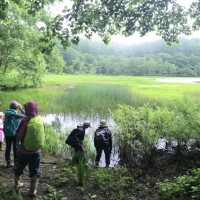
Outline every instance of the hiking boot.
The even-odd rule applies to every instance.
[[[22,176],[16,175],[15,176],[15,186],[13,187],[18,188],[24,187],[22,186],[24,185],[21,181],[20,183],[21,177]]]
[[[37,176],[33,176],[31,179],[30,190],[29,195],[30,197],[34,197],[37,193],[37,187],[39,179]]]
[[[0,143],[0,151],[4,151],[5,150],[2,146],[2,143]]]

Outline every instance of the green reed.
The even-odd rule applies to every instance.
[[[71,150],[70,150],[68,145],[65,144],[66,136],[64,133],[60,132],[56,132],[52,126],[46,126],[45,129],[45,143],[43,148],[43,152],[46,153],[51,153],[55,155],[66,156],[70,157],[71,155]]]
[[[108,84],[110,85],[100,84],[89,84],[83,83],[85,84],[79,84],[69,92],[67,92],[58,100],[58,104],[63,106],[63,111],[64,111],[68,113],[79,114],[79,117],[81,113],[87,114],[91,116],[96,115],[103,117],[104,117],[109,114],[109,110],[116,109],[118,104],[136,105],[140,105],[143,101],[142,101],[135,96],[130,92],[129,91],[127,87],[119,85],[114,85]]]
[[[116,108],[117,104],[124,104],[138,106],[148,102],[151,104],[158,103],[163,103],[175,98],[177,99],[185,95],[199,99],[200,93],[199,94],[200,84],[169,83],[165,83],[156,81],[156,77],[144,77],[122,76],[106,76],[84,75],[45,75],[43,82],[43,86],[40,88],[29,88],[16,91],[0,91],[0,111],[5,111],[9,106],[9,101],[16,100],[23,104],[30,100],[34,100],[38,102],[39,108],[39,112],[44,114],[53,113],[62,113],[79,114],[82,112],[96,115],[97,112],[100,115],[107,115],[108,109],[112,109]]]

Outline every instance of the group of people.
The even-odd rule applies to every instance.
[[[19,188],[23,186],[23,184],[21,181],[21,177],[26,166],[28,165],[29,171],[29,176],[31,180],[30,187],[29,196],[35,196],[37,192],[37,187],[40,174],[41,149],[44,144],[44,131],[45,127],[42,118],[38,114],[38,104],[34,101],[30,101],[24,104],[24,110],[22,107],[17,101],[10,101],[10,107],[6,110],[4,115],[1,111],[0,114],[0,150],[3,151],[4,150],[2,145],[4,140],[6,145],[5,153],[6,167],[9,168],[13,166],[14,171],[15,175],[15,188]],[[110,163],[110,157],[112,149],[112,138],[110,129],[109,129],[105,120],[100,120],[99,126],[96,130],[94,134],[94,145],[96,149],[96,153],[95,164],[98,168],[102,152],[103,150],[105,154],[106,167],[109,167]],[[66,140],[65,143],[69,145],[75,149],[75,153],[79,161],[80,158],[84,158],[84,153],[83,142],[85,135],[85,130],[90,127],[90,122],[86,121],[82,124],[77,125],[77,128],[73,129]],[[11,147],[13,147],[14,166],[12,163],[11,159]],[[18,109],[20,112],[19,114]]]
[[[10,155],[11,151],[11,147],[13,147],[14,166],[15,180],[15,188],[19,188],[23,186],[23,184],[21,181],[21,176],[26,166],[28,165],[29,171],[29,176],[31,180],[30,185],[29,196],[35,196],[37,192],[37,187],[40,174],[41,149],[44,144],[44,124],[42,118],[38,114],[38,104],[34,101],[30,101],[24,104],[24,111],[21,105],[16,101],[12,101],[9,108],[5,112],[5,116],[2,112],[0,115],[0,142],[1,146],[0,147],[2,151],[3,149],[2,145],[5,135],[5,140],[6,146],[5,153],[6,167],[8,168],[13,166],[11,162],[11,157]],[[17,112],[20,110],[20,113]]]
[[[95,163],[96,167],[98,167],[102,153],[103,150],[105,154],[106,167],[109,167],[110,163],[110,157],[112,149],[112,135],[110,129],[108,128],[106,120],[104,120],[102,119],[99,124],[99,126],[96,130],[94,134],[94,145],[96,149],[96,154]],[[83,142],[85,135],[85,130],[90,127],[90,123],[89,121],[85,121],[83,124],[77,125],[77,128],[73,129],[66,139],[65,143],[69,145],[75,149],[75,151],[76,163],[77,161],[79,160],[76,160],[84,157],[84,153]]]

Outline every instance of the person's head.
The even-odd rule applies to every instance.
[[[15,110],[19,107],[19,103],[16,101],[14,100],[10,102],[10,109],[15,109]]]
[[[83,127],[87,129],[88,128],[90,127],[90,122],[88,121],[84,121],[83,123]]]
[[[103,120],[100,120],[99,126],[103,126],[102,127],[106,126],[107,123],[106,120],[102,119]]]
[[[30,117],[34,117],[38,115],[38,106],[36,102],[34,101],[30,101],[26,103],[25,102],[24,107],[26,116]]]

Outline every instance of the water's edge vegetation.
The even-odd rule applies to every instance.
[[[53,154],[58,160],[61,170],[58,170],[53,178],[46,183],[42,182],[43,186],[50,187],[47,193],[43,192],[37,199],[61,199],[68,196],[68,188],[77,183],[80,187],[76,187],[75,192],[81,190],[81,194],[73,199],[91,199],[94,194],[97,199],[172,199],[180,198],[181,199],[198,199],[200,191],[199,186],[200,175],[199,170],[200,124],[200,108],[197,95],[192,94],[198,94],[199,85],[171,83],[160,83],[156,82],[154,77],[136,77],[78,76],[60,76],[50,75],[45,77],[43,88],[31,89],[27,89],[15,92],[1,92],[1,110],[13,99],[17,100],[22,103],[32,99],[37,101],[43,114],[54,113],[69,113],[71,114],[106,118],[111,116],[115,122],[116,126],[113,130],[113,134],[115,142],[116,150],[120,157],[120,165],[114,168],[108,169],[93,169],[93,163],[95,152],[88,137],[85,138],[84,145],[89,166],[81,162],[77,167],[71,164],[72,151],[64,142],[70,130],[65,130],[64,133],[52,126],[46,126],[46,141],[43,151],[45,155],[49,153]],[[155,148],[157,141],[164,138],[167,141],[166,146],[162,149]],[[1,191],[4,184],[0,181],[0,192],[6,200],[7,195]],[[187,161],[184,168],[179,163]],[[20,199],[20,195],[14,194],[16,199]],[[58,189],[62,187],[63,193]],[[171,180],[164,180],[169,177]],[[159,87],[159,91],[154,89]],[[171,166],[170,171],[167,166]],[[56,197],[51,197],[53,193]]]

